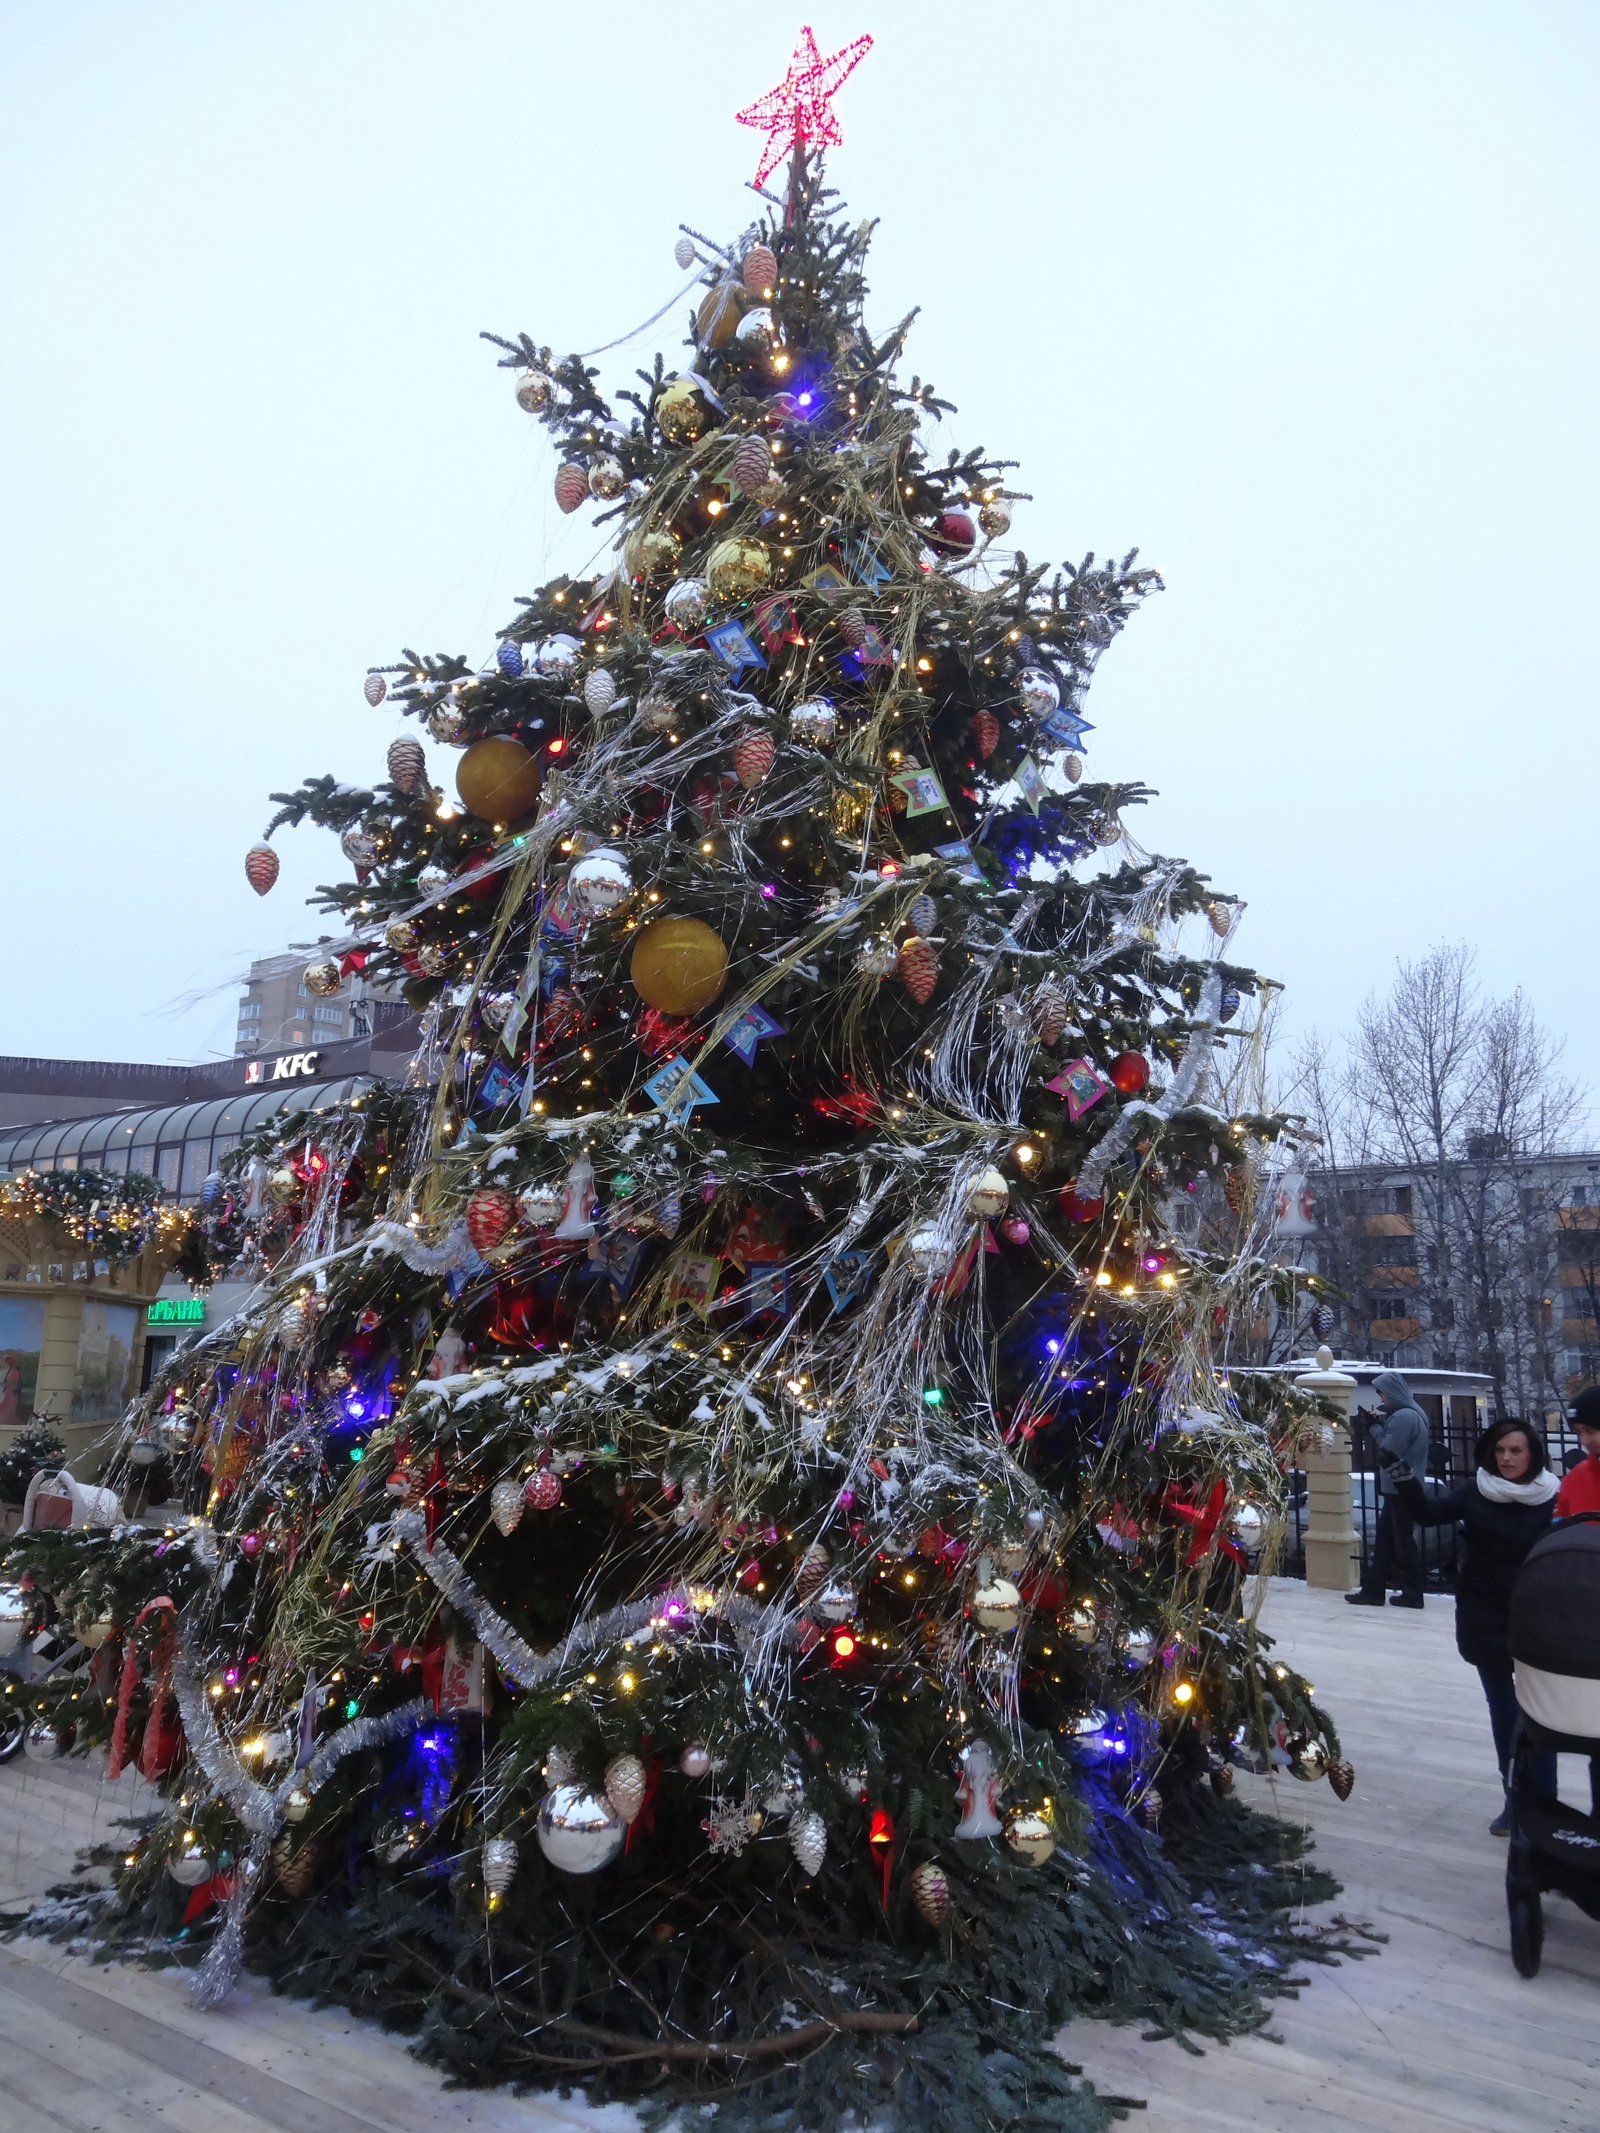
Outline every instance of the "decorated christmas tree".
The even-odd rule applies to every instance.
[[[8,1563],[99,1644],[95,1678],[35,1692],[35,1752],[103,1740],[163,1783],[169,1806],[127,1851],[97,1930],[197,1959],[200,1997],[225,1993],[240,1961],[419,2033],[428,2053],[466,2079],[562,2082],[671,2107],[699,2098],[748,2126],[1102,2124],[1103,2109],[1048,2050],[1054,2026],[1082,2008],[1222,2033],[1259,2020],[1262,1985],[1296,1957],[1287,1909],[1328,1886],[1298,1863],[1298,1839],[1227,1796],[1237,1760],[1347,1779],[1329,1723],[1240,1612],[1244,1560],[1279,1524],[1280,1464],[1302,1409],[1221,1386],[1231,1333],[1289,1279],[1256,1255],[1185,1249],[1192,1196],[1241,1192],[1284,1121],[1226,1107],[1227,1057],[1257,980],[1225,957],[1238,908],[1188,865],[1141,851],[1124,821],[1146,790],[1087,779],[1085,697],[1096,664],[1158,579],[1132,557],[1049,573],[1012,547],[1011,463],[935,448],[943,403],[864,317],[868,238],[823,184],[831,92],[859,51],[822,58],[803,41],[786,84],[747,115],[769,134],[757,220],[726,245],[686,230],[677,258],[697,279],[687,352],[607,398],[595,369],[524,338],[496,341],[519,403],[552,437],[557,503],[614,530],[614,560],[530,595],[485,662],[412,653],[369,674],[366,696],[459,752],[449,800],[409,731],[370,790],[322,777],[285,796],[277,819],[334,830],[356,876],[321,893],[344,930],[306,982],[331,993],[352,967],[400,986],[423,1022],[412,1076],[263,1135],[210,1179],[187,1266],[259,1281],[242,1315],[179,1355],[130,1423],[120,1457],[163,1458],[189,1514],[164,1528],[24,1536]]]

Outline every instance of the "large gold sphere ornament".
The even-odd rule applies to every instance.
[[[623,553],[624,564],[630,577],[648,581],[675,572],[681,549],[681,540],[670,528],[663,527],[633,532],[624,542]]]
[[[312,962],[304,969],[303,977],[307,992],[316,997],[331,997],[339,991],[342,979],[338,962],[329,957]]]
[[[771,560],[769,552],[760,542],[734,536],[721,542],[712,550],[707,563],[707,578],[712,592],[719,600],[734,601],[745,598],[764,587],[771,577]]]
[[[732,281],[723,281],[708,290],[699,307],[696,318],[696,337],[701,346],[719,350],[729,345],[736,333],[745,302],[744,291]]]
[[[456,774],[457,793],[470,814],[492,823],[511,823],[526,814],[538,800],[542,774],[539,759],[517,741],[506,736],[489,736],[474,743],[461,757]]]
[[[712,1004],[721,995],[727,980],[728,951],[720,936],[702,921],[688,917],[666,917],[644,927],[637,936],[630,963],[630,977],[636,991],[649,1006],[668,1016],[696,1015]]]
[[[665,439],[673,444],[691,442],[701,435],[706,425],[706,412],[695,386],[688,379],[677,378],[667,384],[656,401],[654,410],[657,423]]]
[[[1039,1811],[1030,1809],[1013,1812],[1004,1821],[1004,1837],[1007,1845],[1014,1855],[1026,1864],[1037,1866],[1046,1862],[1055,1850],[1057,1841],[1055,1833],[1047,1817]]]

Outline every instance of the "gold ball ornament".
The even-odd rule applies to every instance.
[[[644,581],[660,578],[676,568],[681,549],[681,539],[669,528],[656,528],[633,533],[624,544],[624,564],[631,577]]]
[[[1331,1760],[1322,1742],[1315,1737],[1307,1737],[1291,1743],[1291,1759],[1289,1767],[1293,1776],[1305,1782],[1312,1782],[1329,1774]]]
[[[518,405],[526,412],[537,415],[549,408],[553,401],[555,389],[553,380],[542,369],[530,368],[518,379],[515,390]]]
[[[1002,1173],[992,1165],[987,1167],[975,1177],[967,1188],[965,1205],[969,1216],[976,1220],[995,1220],[1004,1213],[1009,1203],[1009,1187]]]
[[[667,442],[675,444],[692,442],[701,435],[706,425],[706,411],[695,386],[687,379],[677,378],[667,384],[657,399],[654,410],[657,423]]]
[[[1017,1628],[1020,1619],[1021,1595],[1016,1585],[1007,1578],[991,1573],[974,1588],[969,1605],[969,1612],[979,1628],[991,1634],[1009,1634]]]
[[[1007,1846],[1018,1859],[1031,1866],[1039,1866],[1047,1861],[1056,1848],[1056,1835],[1047,1817],[1037,1809],[1028,1809],[1011,1813],[1004,1821],[1004,1836]]]
[[[456,776],[457,792],[467,811],[483,821],[510,824],[530,811],[538,799],[542,778],[540,760],[519,742],[507,736],[491,736],[474,743],[461,757]]]
[[[589,468],[588,483],[591,494],[599,501],[612,501],[621,495],[627,484],[627,478],[621,463],[612,455],[601,455]]]
[[[422,974],[429,977],[442,977],[448,974],[451,966],[451,959],[447,950],[438,944],[426,943],[417,952],[417,963]]]
[[[284,1167],[272,1173],[267,1182],[267,1194],[274,1204],[280,1206],[291,1205],[300,1195],[303,1183],[292,1168]]]
[[[431,738],[444,745],[459,745],[464,723],[461,712],[452,704],[441,704],[430,711],[427,717],[427,725]]]
[[[741,537],[732,537],[717,544],[712,550],[707,562],[707,579],[712,593],[718,600],[737,601],[748,597],[766,585],[771,578],[771,560],[769,552],[762,543]]]
[[[699,344],[717,351],[727,347],[735,336],[744,307],[744,293],[738,285],[728,281],[718,283],[705,293],[696,316],[696,337]]]
[[[296,1787],[288,1795],[284,1803],[284,1819],[291,1823],[297,1823],[303,1820],[310,1810],[311,1796],[300,1787]]]
[[[384,940],[390,950],[401,955],[411,953],[415,948],[419,937],[417,929],[413,922],[403,919],[395,919],[385,927]]]
[[[637,936],[630,961],[630,981],[647,1005],[668,1016],[698,1015],[721,995],[727,982],[728,950],[719,935],[702,921],[689,917],[666,917],[643,927]]]
[[[1012,520],[1011,503],[1002,497],[996,497],[985,503],[979,511],[979,527],[987,538],[994,539],[1003,535],[1009,530]]]
[[[309,993],[317,997],[330,997],[338,992],[342,981],[338,963],[331,959],[321,959],[306,966],[304,973],[304,982]]]

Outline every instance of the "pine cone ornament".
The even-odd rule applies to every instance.
[[[838,618],[837,626],[839,634],[850,647],[857,648],[865,642],[869,626],[859,608],[851,607]]]
[[[1218,1765],[1210,1771],[1210,1781],[1213,1791],[1220,1797],[1227,1797],[1234,1789],[1234,1772],[1231,1764],[1225,1762]]]
[[[925,1922],[936,1929],[943,1925],[949,1910],[949,1890],[947,1878],[940,1866],[927,1861],[915,1869],[909,1878],[910,1891],[914,1905]]]
[[[469,1236],[474,1247],[481,1254],[491,1250],[504,1238],[516,1219],[516,1204],[509,1192],[500,1187],[488,1187],[474,1193],[468,1204],[466,1219]]]
[[[820,1589],[828,1575],[831,1560],[827,1550],[818,1543],[813,1543],[801,1556],[796,1566],[794,1583],[797,1597],[804,1602]]]
[[[918,1005],[926,1005],[938,984],[939,968],[937,955],[927,941],[917,936],[911,936],[901,945],[894,974]]]
[[[756,243],[745,253],[741,266],[741,277],[746,291],[751,295],[768,301],[776,291],[778,263],[772,249],[764,243]]]
[[[370,672],[363,684],[363,693],[368,704],[375,708],[382,702],[387,693],[387,684],[383,675]]]
[[[1035,1004],[1035,1027],[1039,1041],[1046,1046],[1054,1045],[1062,1035],[1068,1018],[1068,1003],[1064,994],[1052,988],[1040,993]]]
[[[623,1822],[630,1824],[636,1820],[643,1807],[647,1790],[647,1773],[639,1756],[625,1752],[611,1760],[605,1770],[605,1790],[607,1799]]]
[[[566,462],[557,471],[554,483],[554,495],[559,509],[566,514],[573,512],[589,497],[589,476],[586,468],[575,462]]]
[[[495,1524],[502,1535],[508,1535],[515,1530],[523,1515],[525,1505],[522,1485],[515,1479],[503,1479],[495,1484],[491,1492],[491,1514]]]
[[[525,670],[524,656],[521,645],[512,639],[501,639],[496,648],[496,663],[500,673],[506,678],[512,680],[523,678]]]
[[[387,752],[386,764],[390,780],[401,792],[411,793],[419,789],[426,780],[426,755],[421,743],[412,737],[404,736],[392,742]]]
[[[732,753],[733,767],[740,784],[747,789],[754,787],[767,775],[776,757],[776,746],[772,736],[763,730],[757,729],[746,733],[735,743]]]
[[[734,454],[729,467],[729,474],[733,484],[742,494],[751,495],[760,489],[771,476],[773,465],[770,448],[763,438],[752,436],[741,441]]]
[[[986,761],[992,756],[1000,738],[1000,723],[993,712],[982,710],[974,714],[971,723],[972,737],[982,760]]]
[[[585,679],[582,692],[585,704],[591,715],[597,718],[602,717],[613,707],[619,693],[615,680],[605,668],[595,668]]]
[[[914,934],[925,937],[932,933],[937,922],[937,909],[934,899],[924,892],[913,899],[908,912],[908,921]]]
[[[809,1877],[814,1877],[822,1866],[826,1853],[826,1828],[821,1816],[815,1809],[808,1809],[794,1817],[790,1832],[791,1849],[803,1872]]]
[[[266,895],[274,885],[279,875],[280,863],[277,853],[267,844],[258,844],[250,849],[245,859],[245,872],[249,884],[258,895]]]
[[[1224,1195],[1228,1208],[1236,1215],[1241,1214],[1245,1201],[1245,1181],[1241,1172],[1230,1167],[1224,1175]]]
[[[1153,1832],[1159,1829],[1163,1806],[1162,1796],[1154,1786],[1149,1786],[1139,1804],[1138,1811],[1139,1819],[1146,1828]]]
[[[318,1862],[318,1850],[315,1840],[308,1839],[295,1848],[289,1836],[283,1835],[273,1844],[271,1854],[276,1880],[286,1896],[298,1900],[308,1892],[314,1879]]]
[[[1327,1777],[1331,1788],[1341,1802],[1349,1798],[1354,1786],[1356,1773],[1353,1765],[1346,1761],[1334,1761],[1328,1766]]]

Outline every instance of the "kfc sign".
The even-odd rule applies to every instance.
[[[252,1060],[245,1065],[245,1086],[315,1077],[320,1070],[321,1052],[313,1050],[282,1055],[270,1061]]]

